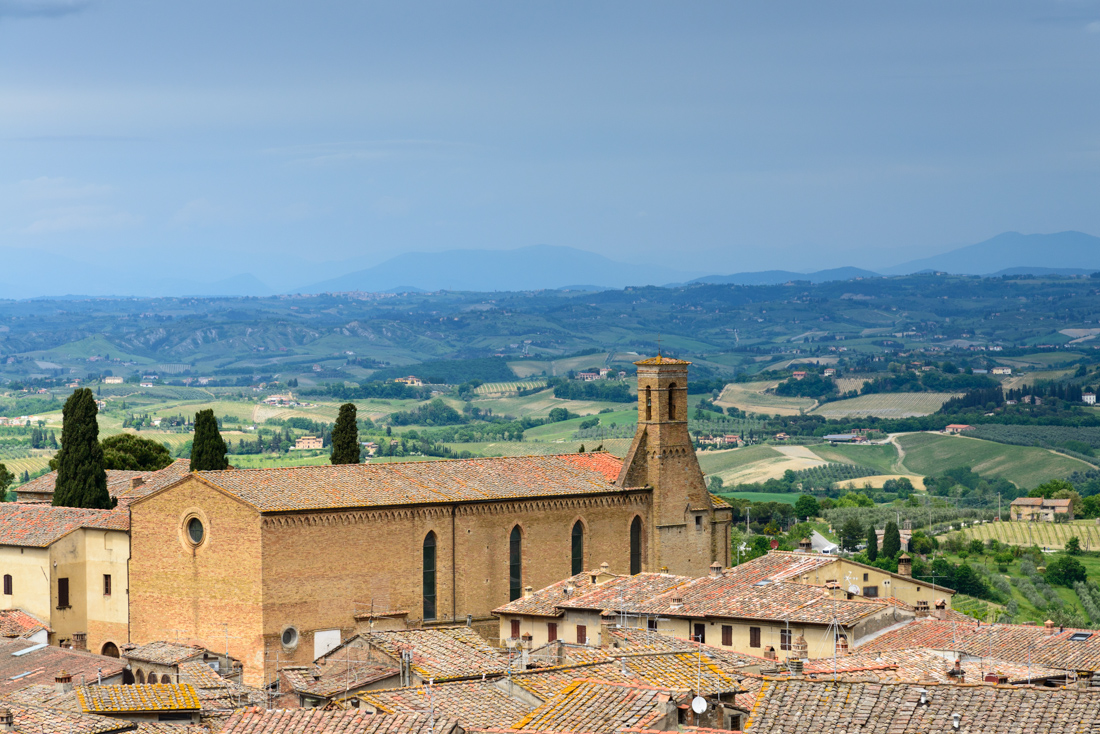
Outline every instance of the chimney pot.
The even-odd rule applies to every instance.
[[[768,660],[777,660],[776,652],[773,646],[766,646],[764,653],[764,658]]]
[[[72,688],[72,679],[70,674],[66,671],[62,670],[55,676],[55,692],[62,694],[71,692]]]
[[[1053,621],[1048,619],[1044,624],[1045,629],[1049,631],[1053,631],[1054,627],[1054,625]]]
[[[14,732],[14,717],[12,711],[8,708],[0,708],[0,732]]]
[[[524,588],[524,598],[530,598],[533,594],[533,587],[529,585]]]
[[[717,562],[713,562],[710,567],[710,575],[713,577],[720,577],[722,574],[722,566]]]
[[[907,553],[903,553],[898,560],[898,574],[901,576],[908,577],[912,577],[912,562],[911,558]]]
[[[88,635],[84,632],[74,632],[72,636],[71,645],[72,649],[77,650],[87,650],[86,639]]]

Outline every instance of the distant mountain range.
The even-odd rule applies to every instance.
[[[1045,234],[1004,233],[990,239],[933,256],[913,260],[876,272],[856,267],[842,267],[806,273],[784,270],[745,272],[724,275],[617,261],[596,253],[565,246],[537,245],[508,250],[460,249],[429,253],[403,253],[364,269],[364,259],[324,265],[289,262],[282,269],[281,286],[272,288],[251,272],[224,272],[214,282],[203,282],[182,274],[150,274],[140,260],[121,257],[82,262],[71,258],[52,258],[47,268],[40,252],[13,250],[4,253],[0,298],[60,297],[74,293],[95,296],[269,296],[277,293],[467,291],[483,292],[558,289],[594,291],[635,286],[665,286],[689,284],[777,285],[791,281],[824,282],[928,272],[993,276],[1010,275],[1080,275],[1100,271],[1100,237],[1074,231]],[[286,273],[297,273],[305,283],[287,288]],[[341,276],[319,279],[317,274],[341,272]]]
[[[510,250],[453,250],[435,253],[407,253],[396,256],[375,266],[309,285],[295,291],[305,293],[359,291],[382,292],[401,290],[523,291],[572,287],[582,290],[597,288],[620,288],[632,285],[660,285],[673,280],[687,280],[701,274],[614,261],[596,253],[563,246],[537,245]]]

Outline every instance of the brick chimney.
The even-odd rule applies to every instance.
[[[764,651],[764,657],[765,659],[774,661],[777,660],[776,652],[773,646],[767,646]]]
[[[6,708],[0,708],[0,732],[15,732],[13,712],[10,709],[5,707]]]
[[[1044,624],[1045,629],[1049,632],[1053,634],[1055,625],[1054,625],[1053,621],[1048,619]]]
[[[903,553],[898,560],[898,574],[901,576],[908,577],[912,577],[912,562],[911,558],[907,553]]]
[[[722,567],[720,563],[715,562],[710,565],[710,577],[720,577],[722,574]]]
[[[64,670],[63,670],[55,676],[55,692],[59,694],[65,694],[71,692],[73,687],[71,675]]]
[[[808,659],[808,644],[804,636],[799,635],[795,640],[792,646],[792,656],[801,659]]]
[[[836,654],[839,656],[844,656],[848,655],[849,651],[848,641],[846,636],[840,635],[836,643]]]
[[[87,651],[87,646],[86,642],[87,636],[87,632],[74,632],[71,641],[71,649],[76,650]]]
[[[940,620],[946,620],[947,616],[947,609],[946,602],[943,598],[936,600],[935,606],[934,617]]]
[[[810,538],[802,538],[799,542],[799,551],[805,553],[810,553],[812,550],[812,543]]]

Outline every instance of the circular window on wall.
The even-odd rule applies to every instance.
[[[201,544],[205,536],[205,529],[201,520],[196,517],[192,517],[187,523],[186,527],[188,538],[192,544],[197,545]]]
[[[295,648],[299,639],[299,635],[298,630],[292,626],[283,630],[281,637],[282,646],[289,648]]]

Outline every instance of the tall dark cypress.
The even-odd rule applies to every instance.
[[[873,562],[878,558],[878,544],[877,533],[874,525],[872,522],[869,526],[866,542],[867,547],[866,552],[868,559]]]
[[[899,528],[894,521],[889,521],[886,526],[881,549],[881,555],[890,558],[895,558],[901,550],[901,540]]]
[[[336,422],[332,430],[331,439],[332,451],[330,457],[331,464],[360,464],[360,449],[358,437],[356,414],[356,407],[352,402],[341,405]]]
[[[191,453],[190,466],[192,471],[223,470],[228,468],[227,447],[224,440],[220,434],[213,409],[207,409],[196,413],[194,425],[195,429]]]
[[[74,391],[64,404],[61,448],[57,456],[57,475],[53,500],[55,506],[109,509],[114,505],[108,492],[103,452],[98,440],[97,407],[91,389],[83,388]]]

